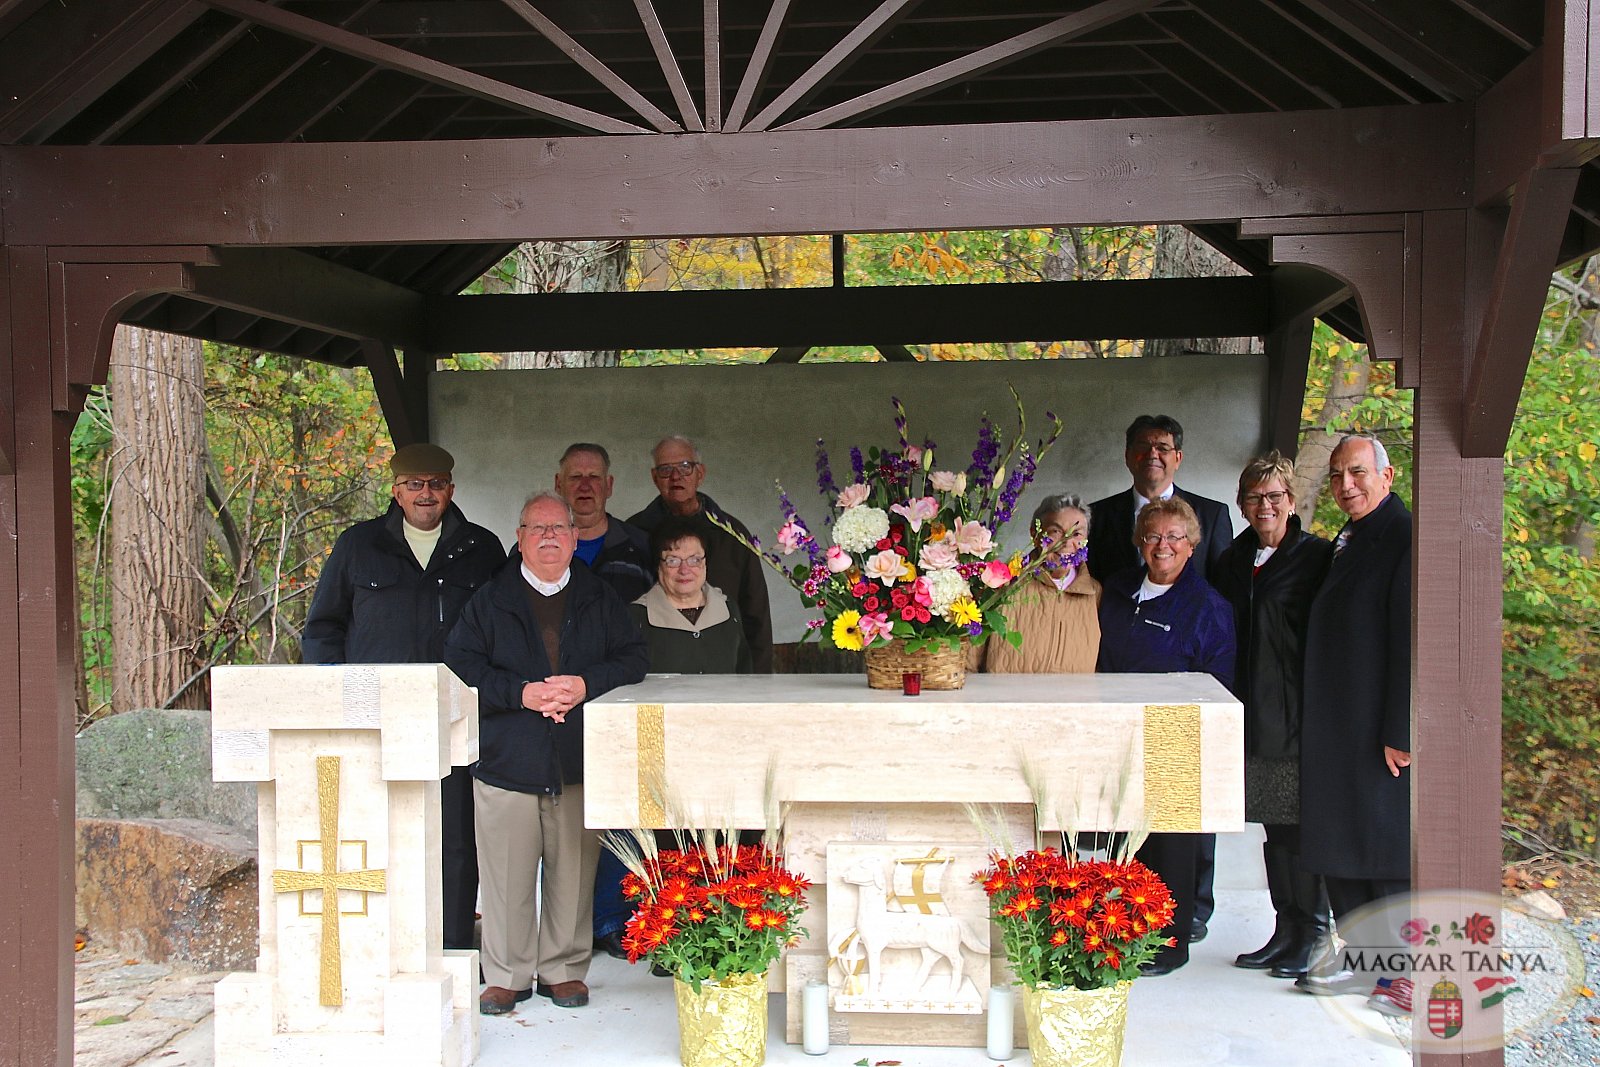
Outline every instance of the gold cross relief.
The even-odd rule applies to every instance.
[[[300,849],[309,844],[320,845],[321,863],[318,871],[276,869],[272,873],[274,890],[279,893],[294,892],[301,893],[301,914],[320,914],[323,923],[320,951],[320,1003],[325,1006],[341,1006],[343,1001],[338,894],[341,889],[363,893],[361,915],[366,913],[366,893],[385,893],[386,871],[372,869],[340,870],[338,853],[341,843],[361,846],[364,865],[366,841],[341,842],[338,835],[339,799],[341,759],[335,756],[319,756],[316,761],[319,822],[319,839],[297,842]],[[309,890],[321,891],[322,900],[320,913],[309,913],[304,910],[304,893]]]

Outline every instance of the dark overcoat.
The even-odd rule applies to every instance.
[[[1350,533],[1344,548],[1333,558],[1308,616],[1301,754],[1301,864],[1308,872],[1351,879],[1405,880],[1410,877],[1410,770],[1392,777],[1384,761],[1384,746],[1410,752],[1412,515],[1396,495],[1390,494],[1369,515],[1347,525]]]
[[[1302,530],[1298,516],[1291,516],[1282,542],[1257,572],[1253,562],[1261,541],[1252,527],[1240,533],[1220,559],[1213,574],[1213,586],[1232,604],[1238,653],[1235,690],[1245,708],[1245,754],[1266,759],[1298,759],[1302,724],[1302,690],[1306,628],[1311,604],[1325,575],[1332,552],[1332,543]]]
[[[1132,540],[1135,516],[1133,512],[1135,498],[1133,490],[1128,489],[1090,504],[1091,512],[1087,566],[1092,576],[1103,582],[1118,572],[1141,564],[1141,557]],[[1227,505],[1174,485],[1174,496],[1184,499],[1195,512],[1201,528],[1202,542],[1185,568],[1193,568],[1200,577],[1209,579],[1209,571],[1234,538]]]

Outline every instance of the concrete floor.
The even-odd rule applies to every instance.
[[[1244,1067],[1348,1067],[1409,1064],[1411,1060],[1391,1031],[1353,995],[1335,999],[1342,1021],[1324,1000],[1294,991],[1292,983],[1230,966],[1234,955],[1260,947],[1272,929],[1272,915],[1261,872],[1259,830],[1219,838],[1217,908],[1208,939],[1193,947],[1190,965],[1169,976],[1134,983],[1123,1067],[1195,1067],[1221,1065]],[[510,1016],[482,1019],[479,1067],[598,1064],[678,1064],[677,1029],[671,982],[651,976],[646,968],[603,957],[595,961],[590,972],[591,1004],[583,1009],[561,1010],[536,997]],[[939,1067],[989,1062],[983,1048],[834,1046],[827,1055],[812,1057],[783,1041],[783,998],[770,996],[767,1064],[851,1064],[895,1059],[911,1067]],[[1029,1053],[1020,1049],[1010,1063],[1028,1065]]]

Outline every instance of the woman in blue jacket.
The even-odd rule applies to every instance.
[[[1147,503],[1135,520],[1134,539],[1144,565],[1114,574],[1105,582],[1100,611],[1101,640],[1097,670],[1106,673],[1204,672],[1231,689],[1236,656],[1232,608],[1188,563],[1202,541],[1199,521],[1190,506],[1179,497]],[[1164,879],[1177,905],[1172,928],[1174,942],[1141,970],[1151,976],[1167,974],[1189,962],[1189,935],[1194,913],[1195,865],[1200,835],[1180,833],[1151,833],[1137,857]]]

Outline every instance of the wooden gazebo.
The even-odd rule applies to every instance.
[[[0,562],[0,602],[18,604],[0,623],[0,662],[17,666],[0,700],[0,1002],[0,1063],[29,1067],[72,1062],[73,609],[67,439],[88,387],[105,380],[112,330],[118,321],[370,369],[397,441],[426,434],[428,373],[439,354],[467,350],[907,343],[926,340],[1262,335],[1270,358],[1268,443],[1294,449],[1313,319],[1320,315],[1388,361],[1415,395],[1415,882],[1422,887],[1499,887],[1499,688],[1502,456],[1551,269],[1600,248],[1600,0],[747,0],[0,0],[0,515],[9,538]],[[1250,272],[1242,278],[876,292],[839,286],[802,292],[465,297],[459,291],[520,240],[869,232],[1120,223],[1184,223]]]

